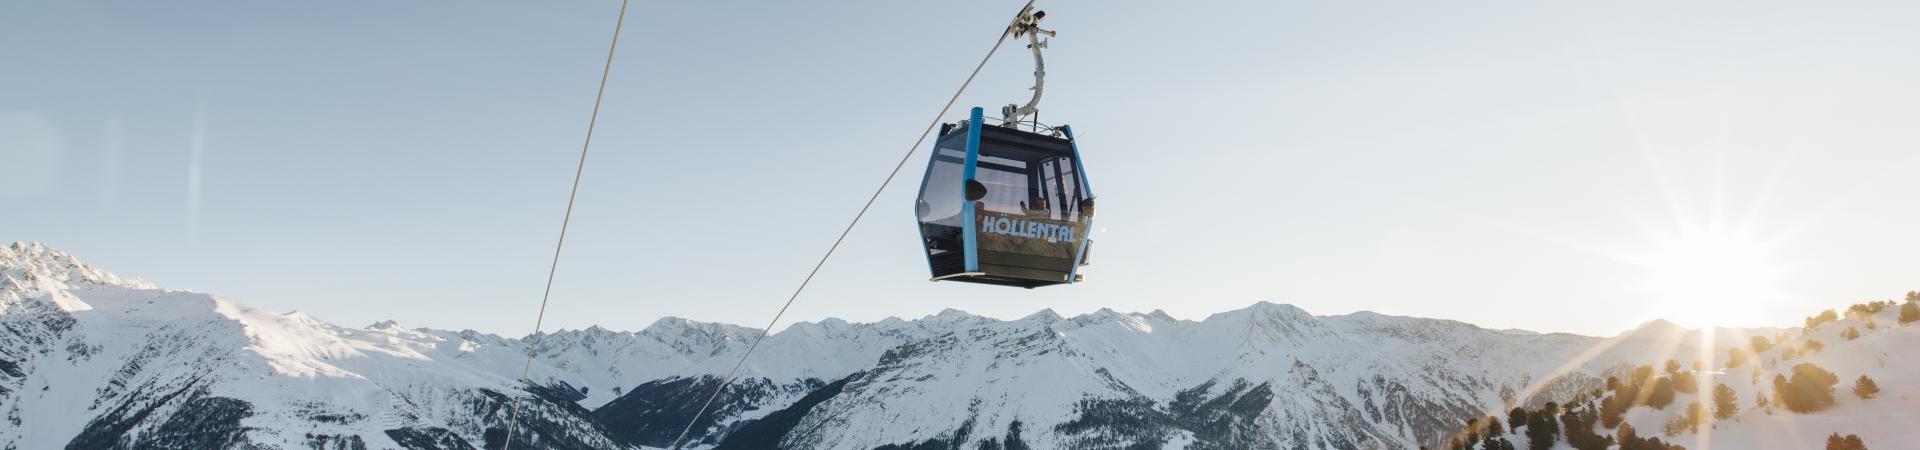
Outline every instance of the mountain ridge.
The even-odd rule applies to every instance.
[[[782,448],[861,449],[924,446],[983,448],[1413,448],[1442,441],[1466,418],[1596,388],[1605,376],[1660,353],[1684,360],[1727,351],[1718,343],[1702,350],[1659,325],[1609,338],[1490,330],[1464,322],[1363,312],[1319,317],[1293,305],[1261,302],[1197,320],[1177,319],[1162,311],[1123,313],[1106,308],[1068,318],[1048,309],[1008,321],[950,309],[914,320],[796,322],[770,337],[694,428],[689,448],[738,447],[744,442],[776,442]],[[525,383],[518,380],[530,338],[402,326],[389,320],[358,328],[337,326],[302,312],[277,313],[212,295],[158,289],[143,281],[124,279],[45,246],[17,244],[0,249],[0,365],[0,410],[15,430],[0,430],[0,448],[210,447],[307,448],[499,448],[506,407],[518,396],[528,404],[513,445],[553,448],[641,448],[668,444],[760,330],[668,317],[633,332],[594,327],[543,333],[540,352]]]

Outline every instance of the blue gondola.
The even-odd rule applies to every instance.
[[[1045,67],[1041,52],[1048,43],[1039,37],[1056,35],[1038,26],[1046,14],[1026,6],[1007,29],[1015,39],[1025,38],[1035,60],[1033,96],[1025,105],[1011,104],[1004,107],[1000,125],[984,124],[982,108],[974,107],[967,121],[944,125],[935,142],[916,206],[916,215],[933,279],[1031,288],[1080,281],[1079,267],[1086,265],[1094,202],[1070,126],[1050,127],[1023,118],[1034,116],[1045,85]]]
[[[1028,131],[1008,126],[983,124],[981,108],[973,108],[968,121],[944,125],[922,182],[916,213],[933,279],[1031,288],[1080,281],[1078,270],[1087,261],[1094,202],[1070,127]]]

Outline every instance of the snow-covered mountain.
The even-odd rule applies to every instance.
[[[1078,449],[1087,448],[1294,449],[1407,449],[1443,442],[1467,420],[1600,388],[1607,374],[1666,358],[1689,361],[1743,344],[1735,339],[1699,340],[1699,333],[1658,321],[1613,338],[1484,329],[1458,322],[1363,313],[1318,317],[1288,305],[1261,303],[1195,321],[1152,313],[1099,312],[1067,318],[1046,310],[1018,320],[998,320],[951,310],[920,319],[851,323],[834,319],[799,323],[771,336],[690,433],[687,448],[758,449]],[[340,327],[300,313],[274,313],[215,296],[157,288],[144,281],[122,278],[39,244],[0,247],[0,449],[93,448],[439,449],[500,448],[513,399],[525,398],[511,448],[618,449],[667,446],[680,432],[759,330],[666,317],[635,333],[592,328],[546,334],[527,383],[517,382],[529,341],[474,332],[410,328],[387,321],[362,328]],[[1792,330],[1738,330],[1768,336]]]

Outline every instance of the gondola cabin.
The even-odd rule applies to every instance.
[[[1077,270],[1086,263],[1094,203],[1070,128],[1063,126],[1054,133],[1032,132],[1013,127],[983,124],[981,108],[973,108],[969,121],[945,125],[935,143],[916,206],[916,214],[933,279],[1030,288],[1081,281]]]

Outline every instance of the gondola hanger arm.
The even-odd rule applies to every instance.
[[[1035,68],[1034,74],[1036,81],[1032,89],[1032,97],[1025,105],[1009,104],[1002,108],[1003,126],[1014,127],[1024,118],[1037,113],[1037,106],[1042,97],[1044,90],[1045,71],[1042,50],[1046,48],[1047,42],[1041,36],[1052,37],[1056,35],[1054,31],[1043,29],[1037,24],[1046,17],[1045,11],[1035,11],[1029,4],[1013,21],[1009,26],[1012,34],[1016,39],[1024,37],[1029,41],[1028,47],[1034,56]]]

